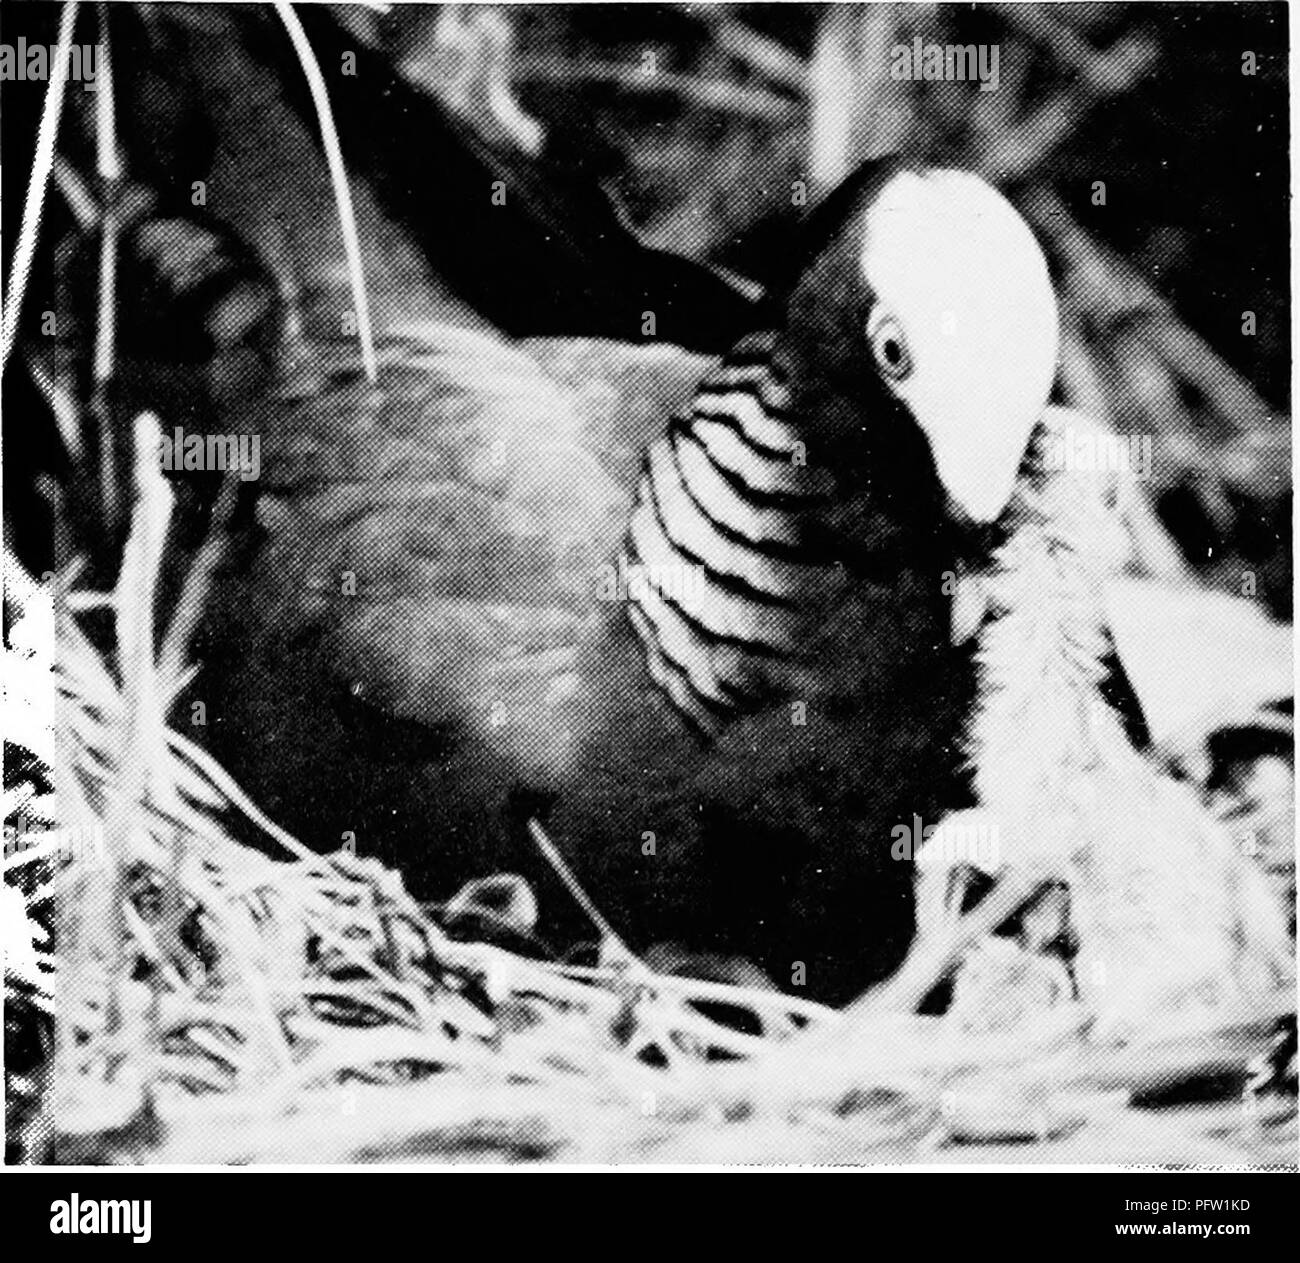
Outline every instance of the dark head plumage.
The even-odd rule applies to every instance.
[[[994,520],[1006,504],[1026,444],[1051,391],[1057,354],[1057,310],[1045,259],[1029,227],[1009,201],[978,176],[890,156],[866,163],[810,214],[781,306],[782,346],[794,379],[803,383],[804,411],[815,433],[837,447],[836,457],[853,463],[852,436],[865,425],[914,425],[924,436],[944,490],[961,515],[979,523]]]

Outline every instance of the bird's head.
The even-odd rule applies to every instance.
[[[1058,312],[1046,260],[1030,228],[1012,204],[982,178],[963,171],[914,165],[893,157],[868,164],[826,200],[809,219],[806,250],[788,296],[784,322],[794,345],[840,398],[865,405],[838,409],[840,428],[913,423],[926,440],[940,484],[953,504],[976,524],[994,521],[1008,502],[1028,439],[1049,397],[1057,361]],[[871,402],[893,401],[897,406],[871,417]]]

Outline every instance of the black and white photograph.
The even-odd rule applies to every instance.
[[[1082,1171],[1129,1173],[1095,1198],[1089,1237],[1258,1235],[1249,1197],[1191,1191],[1200,1175],[1297,1172],[1290,12],[1284,3],[153,3],[4,0],[1,8],[5,1166],[26,1175],[37,1237],[114,1234],[178,1249],[160,1192],[96,1193],[91,1169],[175,1171],[182,1192],[225,1168],[491,1170],[1055,1172],[1086,1203]]]

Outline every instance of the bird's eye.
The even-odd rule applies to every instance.
[[[895,380],[906,378],[912,370],[911,358],[900,326],[896,320],[886,317],[868,327],[868,336],[873,356],[882,373]]]

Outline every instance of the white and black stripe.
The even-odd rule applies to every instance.
[[[772,361],[773,336],[756,334],[740,343],[700,384],[689,417],[675,419],[648,452],[629,529],[624,563],[641,578],[628,589],[630,618],[644,645],[651,676],[677,710],[705,734],[715,735],[729,717],[753,704],[768,690],[781,664],[795,660],[803,647],[822,598],[840,582],[838,569],[819,560],[806,543],[804,515],[827,501],[833,488],[830,473],[810,466],[789,415],[789,388],[779,367]]]

